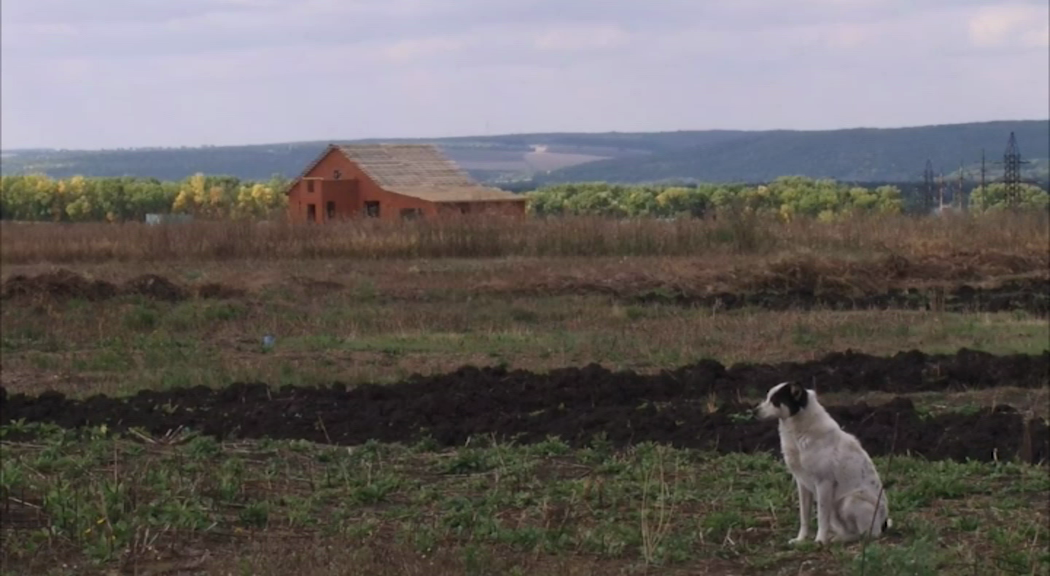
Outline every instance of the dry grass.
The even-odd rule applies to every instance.
[[[1046,213],[947,216],[942,218],[889,217],[865,216],[828,224],[802,219],[787,223],[756,216],[729,217],[718,220],[685,219],[674,221],[651,219],[621,220],[581,217],[518,220],[469,218],[396,223],[367,221],[319,226],[282,223],[208,222],[152,227],[140,223],[60,225],[3,223],[0,227],[0,260],[3,264],[192,261],[209,261],[347,258],[358,259],[643,256],[726,255],[772,255],[810,252],[819,254],[928,256],[952,252],[998,251],[1046,260],[1050,232]]]

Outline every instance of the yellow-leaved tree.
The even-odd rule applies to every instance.
[[[206,181],[205,176],[201,173],[197,173],[185,180],[180,187],[172,207],[172,212],[181,213],[198,214],[205,204],[206,198]]]

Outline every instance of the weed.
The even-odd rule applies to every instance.
[[[190,434],[173,441],[135,436],[125,439],[98,429],[76,434],[53,427],[15,423],[0,429],[0,437],[32,434],[32,443],[0,442],[0,490],[5,498],[3,560],[16,571],[61,550],[65,558],[102,569],[218,535],[280,535],[310,547],[312,539],[339,535],[345,547],[369,551],[378,541],[400,542],[403,558],[434,558],[458,549],[460,574],[468,564],[478,571],[492,570],[499,559],[562,561],[657,565],[664,569],[703,570],[713,561],[724,570],[739,572],[746,566],[775,573],[809,552],[804,548],[787,553],[780,546],[793,533],[793,486],[778,460],[771,455],[707,454],[647,444],[616,452],[601,445],[574,451],[555,439],[525,447],[480,438],[459,449],[433,453],[425,444],[409,448],[372,442],[350,450],[293,441],[222,444]],[[838,547],[820,560],[839,573],[870,574],[1037,573],[1047,565],[1045,515],[1040,507],[1009,505],[1048,497],[1044,469],[1019,464],[935,463],[897,456],[890,471],[891,503],[902,538],[874,541],[862,553],[859,547]],[[977,551],[963,561],[934,544],[940,540]],[[215,548],[211,563],[224,563],[224,548]]]
[[[919,539],[900,546],[892,547],[877,543],[866,546],[858,556],[853,559],[849,566],[851,574],[858,576],[885,576],[905,574],[917,576],[935,576],[942,573],[940,555],[935,544],[925,539]]]
[[[139,304],[128,310],[124,318],[124,326],[130,330],[135,331],[150,331],[157,327],[159,320],[157,311],[144,304]]]

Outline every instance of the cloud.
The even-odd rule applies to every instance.
[[[82,147],[237,143],[336,138],[457,135],[490,131],[619,130],[722,128],[827,128],[836,126],[917,124],[1013,117],[1046,117],[1050,65],[1046,0],[1005,4],[990,0],[796,0],[790,2],[689,0],[514,0],[109,0],[95,4],[74,0],[4,0],[0,5],[1,145]],[[1009,84],[992,99],[973,86]]]
[[[623,28],[615,24],[599,24],[595,25],[557,26],[543,31],[535,40],[535,45],[538,49],[546,51],[570,52],[594,50],[599,50],[622,45],[628,41],[629,36]]]
[[[1016,44],[1036,48],[1050,46],[1050,8],[1045,3],[1041,6],[1029,4],[1007,4],[1003,5],[980,7],[969,20],[969,38],[976,47],[997,47]]]
[[[393,62],[413,62],[425,58],[457,53],[466,48],[470,43],[466,37],[434,37],[411,40],[406,40],[393,43],[381,49],[383,56]]]

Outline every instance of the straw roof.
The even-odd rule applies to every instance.
[[[455,187],[472,186],[473,182],[467,174],[440,153],[435,146],[412,144],[399,144],[389,145],[379,144],[377,145],[355,145],[339,146],[340,151],[369,175],[374,182],[385,189],[397,187],[438,187],[451,186]]]
[[[496,188],[483,186],[473,181],[469,175],[441,153],[436,146],[424,144],[356,144],[352,145],[330,145],[317,161],[307,168],[297,181],[310,172],[319,161],[333,149],[339,150],[348,159],[353,162],[380,187],[389,192],[433,202],[524,201],[522,196]]]

